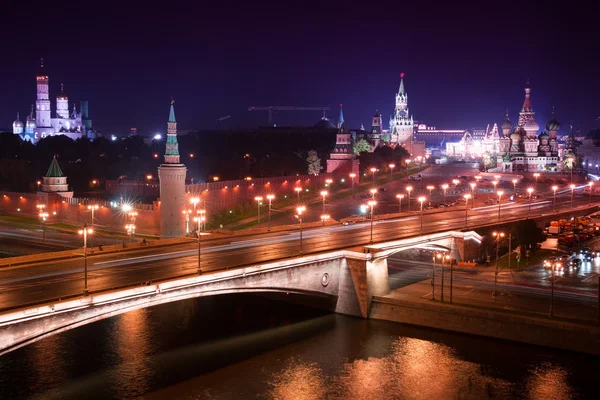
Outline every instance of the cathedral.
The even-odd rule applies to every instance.
[[[525,99],[518,118],[516,127],[513,131],[513,125],[508,116],[508,111],[504,121],[501,125],[502,135],[498,140],[497,165],[501,171],[514,172],[556,171],[563,168],[560,162],[559,152],[558,133],[560,126],[553,113],[553,117],[545,126],[546,130],[538,136],[537,133],[540,127],[536,121],[531,101],[531,90],[528,86],[525,90]]]
[[[88,116],[88,106],[87,101],[80,102],[80,111],[78,112],[74,103],[71,111],[69,108],[69,101],[62,84],[60,92],[56,99],[56,117],[52,119],[51,110],[51,104],[49,96],[49,80],[44,68],[43,59],[41,59],[40,69],[36,77],[37,89],[37,96],[35,108],[32,104],[30,115],[27,116],[25,124],[21,121],[17,112],[17,119],[13,124],[13,133],[19,135],[23,140],[35,143],[39,140],[48,136],[61,135],[65,135],[73,139],[80,138],[86,136],[92,138],[92,122]]]

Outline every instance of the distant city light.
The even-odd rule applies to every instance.
[[[112,141],[116,141],[117,139],[118,138],[114,135],[111,135],[111,139]]]
[[[159,134],[155,134],[154,137],[155,140],[158,140],[162,139],[162,136]]]

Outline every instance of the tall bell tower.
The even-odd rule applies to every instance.
[[[185,228],[182,214],[185,204],[185,181],[187,169],[184,165],[180,163],[180,157],[178,149],[177,132],[177,125],[174,112],[174,101],[171,99],[170,111],[169,115],[165,156],[165,161],[158,169],[158,173],[160,184],[160,199],[161,237],[177,237],[185,234]]]
[[[49,98],[49,82],[48,76],[45,72],[44,68],[43,58],[40,59],[40,70],[36,77],[37,89],[36,112],[36,127],[51,127],[51,104]]]

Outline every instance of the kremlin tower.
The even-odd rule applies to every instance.
[[[185,205],[185,189],[186,167],[180,163],[180,157],[178,149],[177,132],[177,125],[174,112],[174,101],[171,99],[170,111],[168,123],[165,157],[165,161],[158,169],[158,173],[160,184],[160,227],[161,237],[178,237],[185,234],[185,228],[182,217],[182,212]]]

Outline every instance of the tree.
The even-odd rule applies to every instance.
[[[308,156],[306,160],[308,165],[308,174],[311,175],[318,175],[319,173],[323,168],[321,165],[321,160],[318,156],[317,152],[315,150],[311,150],[309,151],[308,152]]]
[[[359,154],[363,152],[367,152],[370,151],[371,147],[369,143],[364,139],[361,139],[353,145],[353,150],[355,154]]]

